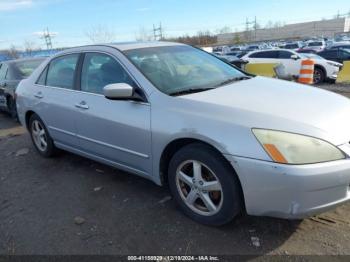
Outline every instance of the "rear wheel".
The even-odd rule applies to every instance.
[[[39,117],[38,115],[34,114],[30,117],[29,124],[29,129],[33,143],[35,147],[40,154],[45,157],[50,157],[54,156],[57,151],[52,139],[49,134],[43,122]]]
[[[236,175],[232,169],[219,153],[210,147],[202,144],[191,144],[179,150],[173,157],[170,162],[168,173],[168,178],[170,189],[175,200],[185,214],[197,222],[209,225],[217,226],[225,224],[229,222],[241,212],[242,208],[242,201],[240,184]]]
[[[325,77],[326,77],[325,73],[321,68],[317,67],[316,66],[314,70],[314,74],[313,78],[314,84],[319,84],[324,82],[325,81]]]

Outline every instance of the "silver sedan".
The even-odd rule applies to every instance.
[[[167,185],[180,208],[190,217],[198,222],[210,225],[221,225],[230,221],[244,210],[251,215],[291,218],[301,218],[325,211],[350,199],[350,120],[350,103],[347,98],[309,86],[248,75],[234,67],[203,51],[183,44],[158,42],[154,43],[129,43],[80,47],[66,50],[47,60],[27,80],[23,80],[17,89],[17,110],[21,123],[28,128],[37,151],[44,157],[52,157],[60,148],[149,179],[160,185]]]

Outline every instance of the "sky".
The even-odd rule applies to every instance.
[[[342,0],[325,1],[321,0],[244,0],[221,0],[217,1],[209,0],[0,0],[0,49],[6,49],[13,45],[18,48],[23,49],[26,42],[36,47],[45,48],[45,42],[40,37],[43,30],[47,28],[55,35],[53,39],[53,47],[68,47],[92,43],[88,34],[103,27],[109,36],[113,35],[113,42],[126,41],[134,41],[143,32],[151,34],[153,25],[161,23],[165,36],[169,37],[187,34],[195,34],[201,30],[209,30],[214,33],[226,26],[230,27],[232,31],[239,31],[245,29],[245,22],[247,18],[252,21],[256,15],[258,24],[264,26],[270,21],[282,21],[286,23],[293,23],[333,18],[338,12],[341,14],[350,12],[350,0]]]

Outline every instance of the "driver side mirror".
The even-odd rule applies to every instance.
[[[110,84],[106,85],[103,89],[103,93],[104,95],[107,99],[116,100],[121,99],[119,100],[126,99],[132,99],[134,94],[134,88],[128,84],[124,83],[113,83],[115,84]]]
[[[291,59],[296,60],[300,59],[300,57],[298,55],[294,54],[292,56],[291,54]]]

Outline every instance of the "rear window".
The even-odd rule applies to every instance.
[[[21,78],[25,78],[29,77],[34,70],[41,64],[43,60],[33,60],[31,61],[25,61],[17,62],[14,64],[18,71],[19,71],[20,75]]]

